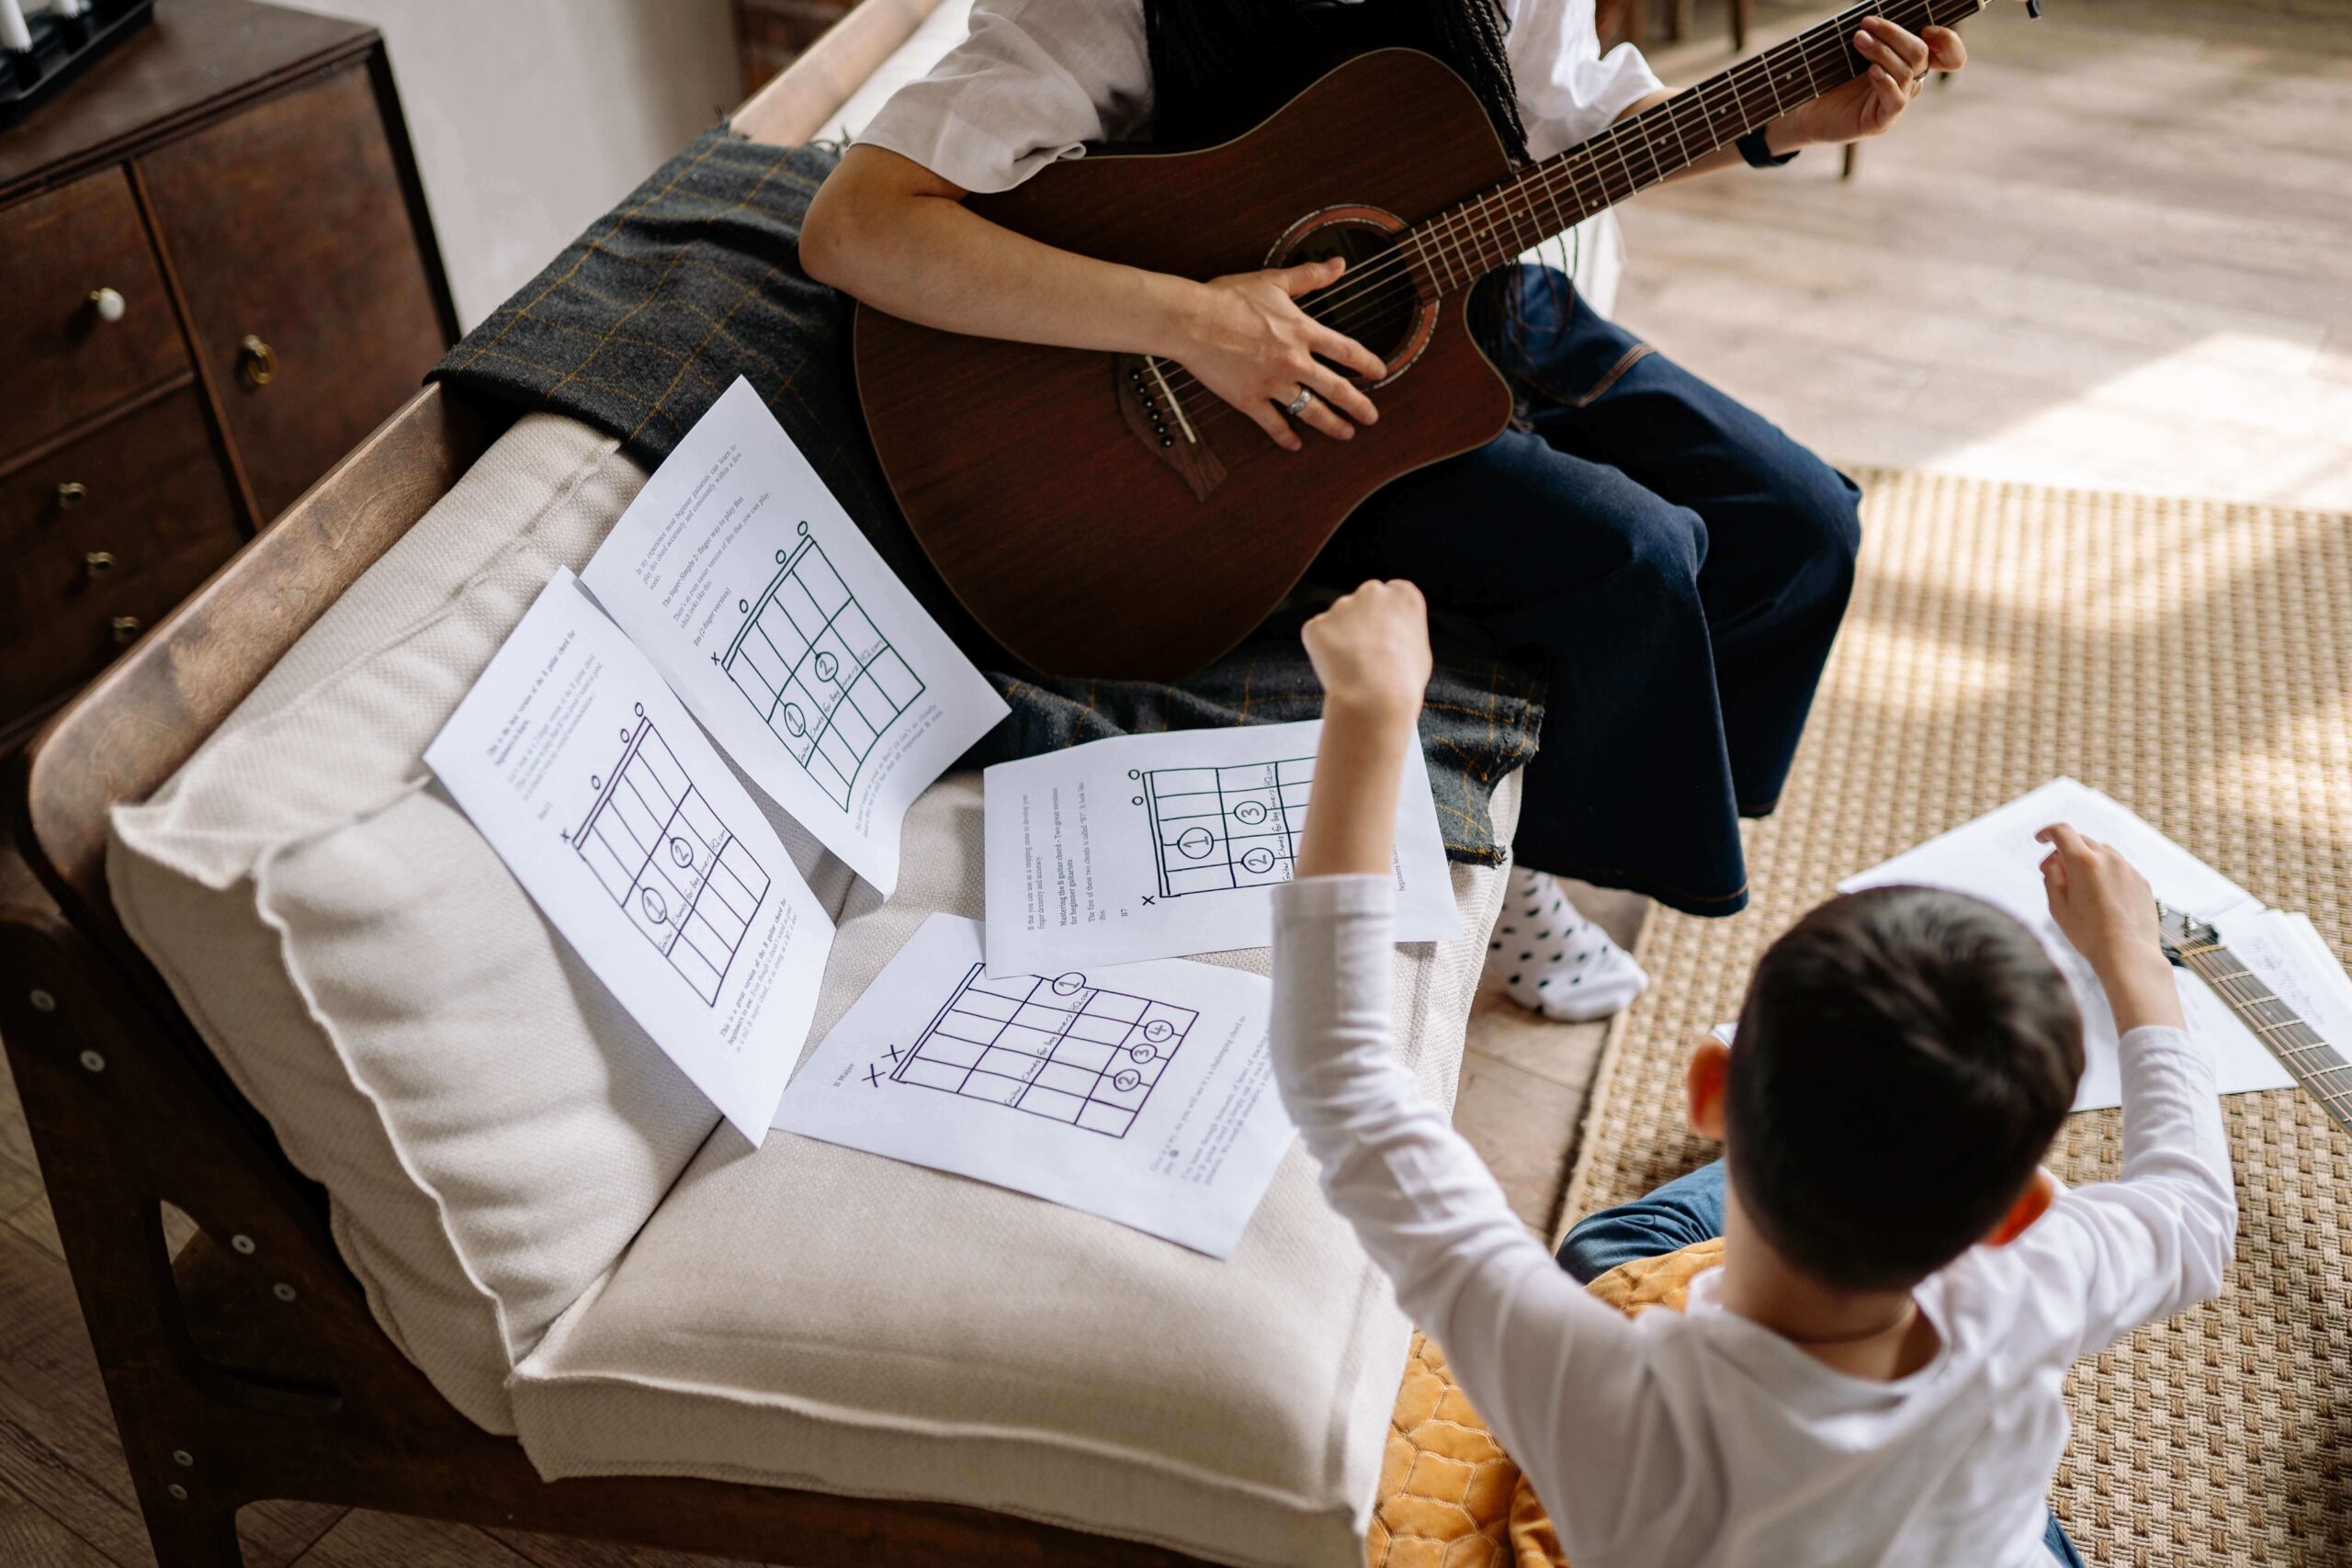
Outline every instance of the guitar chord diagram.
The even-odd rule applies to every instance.
[[[1126,1136],[1170,1060],[1199,1018],[1195,1010],[1091,985],[1083,974],[988,979],[982,964],[973,964],[911,1049],[894,1052],[888,1078],[1012,1108],[1115,1138]]]
[[[1312,757],[1239,765],[1131,771],[1140,791],[1134,801],[1147,809],[1162,897],[1276,885],[1290,880],[1312,781]]]
[[[624,732],[625,750],[584,819],[565,838],[635,925],[708,1004],[715,1007],[725,977],[771,886],[766,872],[719,819],[639,705],[638,726]]]
[[[883,732],[922,695],[924,683],[867,617],[803,522],[796,547],[776,553],[780,568],[755,601],[738,601],[745,622],[724,655],[713,656],[769,728],[818,784],[846,811],[855,778]]]

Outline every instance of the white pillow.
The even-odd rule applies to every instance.
[[[329,1190],[336,1240],[386,1330],[458,1408],[489,1430],[514,1429],[505,1380],[554,1319],[614,1263],[718,1122],[716,1111],[586,972],[423,766],[421,753],[558,564],[582,567],[645,479],[613,441],[573,421],[526,416],[322,616],[188,763],[149,802],[117,808],[108,866],[117,909],[234,1081],[273,1125],[290,1160]],[[768,813],[830,910],[847,896],[850,874],[786,818]]]

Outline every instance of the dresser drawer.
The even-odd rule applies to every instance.
[[[447,349],[427,262],[410,216],[379,104],[367,71],[354,66],[164,147],[139,160],[151,208],[187,300],[196,350],[210,372],[227,426],[257,502],[257,524],[267,524],[410,396]]]
[[[175,392],[0,479],[0,724],[89,678],[176,604],[243,542],[231,495],[211,446],[197,392],[191,388]]]
[[[5,307],[0,309],[0,463],[80,421],[102,412],[129,395],[192,369],[125,172],[113,168],[0,210],[0,275],[6,278]],[[103,310],[92,297],[102,290],[111,295]]]

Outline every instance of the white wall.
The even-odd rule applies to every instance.
[[[462,326],[476,324],[675,150],[733,107],[742,95],[729,0],[293,0],[303,8],[369,23],[383,32]]]

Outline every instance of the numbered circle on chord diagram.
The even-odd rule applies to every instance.
[[[669,852],[673,863],[682,869],[689,868],[694,864],[695,855],[694,848],[688,840],[681,836],[673,836],[669,841]]]
[[[839,662],[835,655],[829,651],[819,651],[812,660],[813,671],[819,680],[830,682],[835,681],[839,673]]]
[[[1056,996],[1069,997],[1085,988],[1087,982],[1084,975],[1078,972],[1067,972],[1052,979],[1048,984]]]
[[[640,889],[640,907],[649,920],[657,925],[667,923],[668,911],[666,902],[656,889],[650,887]]]
[[[1253,874],[1263,874],[1271,870],[1275,863],[1275,857],[1272,852],[1262,846],[1255,846],[1244,852],[1240,859],[1240,863],[1244,869]]]
[[[1244,800],[1233,808],[1233,817],[1238,822],[1247,826],[1257,826],[1265,822],[1269,815],[1268,807],[1263,802],[1253,800]]]
[[[1139,1087],[1142,1081],[1141,1075],[1131,1069],[1124,1069],[1112,1076],[1113,1088],[1122,1092],[1131,1092]]]
[[[1173,1027],[1167,1020],[1154,1019],[1146,1023],[1142,1032],[1145,1040],[1157,1043],[1164,1043],[1173,1035]]]
[[[787,703],[783,706],[782,716],[786,728],[792,736],[798,738],[807,735],[806,718],[797,705]]]
[[[1185,830],[1176,840],[1175,847],[1179,852],[1188,859],[1197,860],[1206,857],[1215,847],[1216,836],[1204,828],[1194,827]]]

